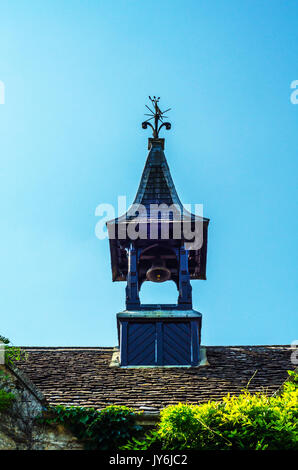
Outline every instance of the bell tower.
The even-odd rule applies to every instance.
[[[162,128],[169,130],[172,124],[164,121],[167,110],[162,112],[159,107],[159,97],[149,97],[152,107],[146,106],[150,113],[148,119],[141,124],[143,129],[151,128],[154,136],[148,139],[148,155],[134,203],[123,216],[107,222],[109,238],[113,281],[126,281],[126,310],[117,314],[117,322],[120,351],[120,365],[125,367],[130,366],[197,366],[200,361],[201,313],[192,309],[192,293],[191,280],[206,279],[207,234],[209,219],[193,214],[185,209],[177,195],[164,152],[164,139],[158,136]],[[171,280],[176,283],[178,296],[176,304],[140,304],[139,292],[144,282],[153,282],[162,283]]]

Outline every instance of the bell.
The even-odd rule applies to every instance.
[[[163,261],[159,258],[158,258],[153,261],[151,268],[147,270],[146,276],[147,280],[154,282],[164,282],[170,279],[171,275],[171,271],[166,267],[165,266],[165,262]]]

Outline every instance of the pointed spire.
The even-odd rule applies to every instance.
[[[150,204],[161,204],[163,203],[169,205],[176,204],[182,207],[182,204],[178,196],[163,149],[163,143],[164,139],[150,139],[149,141],[150,147],[148,156],[145,165],[137,193],[133,204],[141,204],[149,209]]]
[[[177,194],[164,153],[164,139],[159,137],[159,132],[163,126],[168,130],[172,128],[170,122],[164,122],[165,115],[171,108],[161,111],[158,104],[161,97],[149,96],[151,103],[151,107],[145,105],[151,114],[144,114],[151,117],[142,123],[142,128],[145,129],[149,126],[153,131],[153,138],[148,138],[148,148],[149,152],[143,172],[139,187],[133,204],[141,204],[148,208],[150,204],[158,204],[165,203],[169,205],[174,204],[182,205]],[[154,125],[148,121],[154,120]]]

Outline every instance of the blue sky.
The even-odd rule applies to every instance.
[[[126,195],[129,203],[134,198],[146,157],[149,132],[141,129],[148,94],[161,95],[161,108],[171,107],[172,130],[166,133],[166,156],[181,200],[189,204],[202,203],[210,223],[206,281],[193,282],[194,307],[203,313],[202,343],[209,345],[262,344],[288,344],[297,338],[297,195],[297,141],[298,107],[290,102],[291,82],[298,79],[298,5],[296,0],[211,0],[151,0],[27,1],[6,0],[1,3],[0,30],[0,79],[5,85],[5,104],[0,105],[0,201],[1,209],[0,332],[19,345],[112,346],[117,344],[115,314],[124,308],[125,283],[112,283],[108,242],[95,237],[95,209],[99,203],[116,204],[118,195]],[[156,286],[151,283],[140,293],[143,301],[176,301],[175,287],[169,283]]]

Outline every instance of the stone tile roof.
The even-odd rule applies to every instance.
[[[168,405],[180,402],[197,403],[221,399],[226,393],[239,394],[251,379],[248,389],[252,392],[262,391],[271,394],[278,390],[287,378],[287,370],[294,370],[290,358],[292,351],[290,346],[211,346],[206,348],[209,365],[196,368],[110,368],[114,348],[62,347],[32,347],[23,348],[29,352],[27,361],[18,366],[43,394],[50,404],[74,405],[101,408],[111,404],[127,405],[139,409],[162,408]]]

